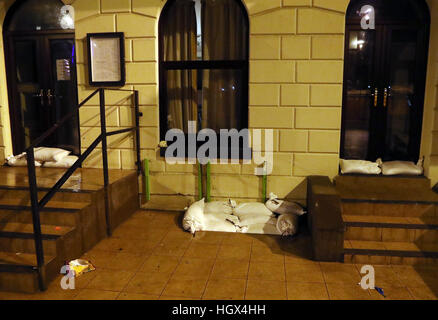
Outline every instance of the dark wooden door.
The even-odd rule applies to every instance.
[[[24,151],[29,144],[51,127],[65,115],[73,110],[78,103],[77,94],[77,89],[74,34],[63,32],[36,32],[32,33],[24,32],[20,33],[10,33],[5,36],[6,44],[6,58],[12,133],[14,153],[18,154]],[[79,120],[76,116],[58,130],[42,144],[45,146],[66,148],[76,154],[80,154]]]
[[[375,161],[379,157],[385,161],[398,160],[417,161],[419,157],[423,112],[428,42],[426,29],[413,24],[403,24],[391,22],[378,24],[375,30],[363,30],[355,20],[353,24],[347,24],[346,37],[343,112],[342,128],[341,157],[345,159],[359,159]]]

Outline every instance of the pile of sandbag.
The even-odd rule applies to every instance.
[[[41,148],[35,148],[34,152],[35,164],[36,167],[59,168],[70,168],[78,160],[78,156],[70,155],[71,151],[66,150],[57,148],[39,147]],[[15,156],[8,157],[7,161],[7,165],[14,167],[20,167],[27,166],[27,160],[26,153],[22,153],[22,154]]]
[[[183,220],[183,228],[193,234],[199,231],[235,232],[257,234],[264,234],[290,236],[295,235],[298,231],[298,217],[306,213],[305,209],[297,203],[280,200],[276,195],[272,194],[266,204],[254,202],[248,203],[244,203],[237,205],[235,201],[230,200],[223,202],[218,201],[207,203],[203,199],[190,206],[187,210]]]

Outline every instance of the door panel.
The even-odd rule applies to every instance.
[[[374,161],[378,158],[388,161],[396,160],[417,161],[419,157],[424,99],[424,91],[428,43],[425,29],[417,26],[398,24],[381,24],[377,25],[375,30],[362,30],[356,25],[347,25],[346,34],[346,43],[343,112],[341,157],[345,159],[360,159]]]
[[[343,135],[343,152],[342,157],[349,159],[363,159],[368,158],[373,151],[370,147],[370,140],[373,130],[370,130],[371,120],[374,111],[373,107],[375,100],[375,93],[377,89],[375,85],[375,61],[376,41],[377,33],[374,31],[366,31],[355,28],[348,28],[347,33],[346,49],[347,51],[344,84]]]
[[[49,34],[45,32],[33,32],[24,35],[13,33],[6,35],[8,51],[6,56],[8,83],[14,153],[18,154],[22,152],[37,138],[50,128],[63,117],[72,112],[77,105],[77,93],[74,34]],[[44,141],[42,145],[52,147],[60,147],[73,151],[76,155],[80,153],[79,121],[77,116],[66,123]]]
[[[15,89],[14,92],[15,104],[18,112],[17,113],[19,123],[22,128],[22,133],[13,138],[20,139],[20,145],[27,146],[35,139],[43,133],[49,122],[44,111],[44,101],[42,93],[42,88],[41,84],[43,81],[41,74],[41,60],[39,55],[40,47],[40,42],[34,38],[16,37],[13,42],[14,62],[14,73],[13,80]]]
[[[76,77],[75,54],[75,43],[73,39],[68,39],[57,37],[49,37],[47,41],[50,52],[50,60],[51,76],[48,94],[48,99],[47,103],[52,112],[52,122],[55,123],[73,111],[77,106],[77,88]],[[58,129],[56,136],[56,146],[70,150],[79,155],[79,129],[78,117],[74,117],[71,121],[67,122],[65,125]]]
[[[403,28],[387,27],[388,56],[386,68],[386,82],[383,106],[386,110],[386,135],[385,147],[382,151],[384,160],[396,159],[399,160],[410,160],[414,161],[418,160],[418,152],[415,152],[415,148],[419,143],[417,130],[422,127],[415,123],[422,123],[418,116],[419,110],[422,110],[422,99],[418,99],[419,91],[418,79],[422,76],[418,74],[417,63],[419,57],[418,52],[418,39],[421,38],[417,30]]]

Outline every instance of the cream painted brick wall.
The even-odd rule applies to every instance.
[[[253,34],[250,38],[250,59],[279,59],[281,50],[281,36],[259,35],[257,36]]]
[[[291,108],[265,107],[250,107],[249,112],[249,124],[251,128],[289,128],[293,126],[294,118],[294,110]]]
[[[284,8],[286,9],[280,9],[266,13],[266,14],[254,16],[251,20],[251,34],[294,34],[296,30],[296,9]]]
[[[334,176],[338,168],[339,133],[341,114],[343,66],[343,36],[345,25],[343,14],[339,10],[339,5],[313,0],[244,0],[250,19],[249,127],[274,129],[274,162],[273,175],[269,177],[268,190],[292,199],[306,199],[306,174],[322,174]],[[165,1],[157,0],[132,0],[102,1],[76,0],[75,7],[80,10],[76,31],[79,67],[79,96],[83,99],[94,90],[87,86],[86,46],[83,40],[87,32],[124,32],[126,37],[127,83],[126,88],[139,90],[140,108],[144,115],[140,121],[141,157],[150,159],[152,201],[145,206],[152,208],[167,208],[181,209],[195,199],[197,192],[197,168],[193,165],[168,165],[159,155],[157,146],[159,141],[158,58],[158,18]],[[212,197],[219,199],[230,197],[244,200],[261,199],[261,178],[254,176],[254,164],[212,165]],[[115,110],[107,114],[108,124],[112,127],[128,127],[133,121],[133,112],[130,99],[110,92],[107,97],[107,105]],[[110,161],[113,168],[134,169],[135,153],[131,149],[134,137],[127,135],[121,139],[112,139]],[[82,148],[86,147],[98,133],[98,99],[93,98],[81,112]],[[99,166],[99,152],[95,152],[86,166]],[[262,150],[266,149],[262,140]],[[314,8],[316,2],[319,8]]]
[[[131,0],[101,0],[101,11],[102,13],[115,12],[129,12],[131,9]]]

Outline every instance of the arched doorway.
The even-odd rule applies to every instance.
[[[347,11],[343,107],[341,153],[343,159],[359,159],[375,161],[378,157],[386,161],[397,160],[418,161],[420,150],[429,39],[430,17],[428,6],[424,0],[352,0]],[[373,15],[375,20],[375,28],[366,28],[372,24]]]
[[[29,144],[51,127],[64,116],[72,111],[77,104],[77,82],[76,73],[74,23],[72,15],[60,0],[18,0],[9,10],[5,19],[4,28],[5,57],[7,77],[10,115],[13,147],[14,154],[18,154],[24,151]],[[45,141],[44,146],[58,147],[70,150],[77,154],[80,153],[79,119],[75,116]]]

